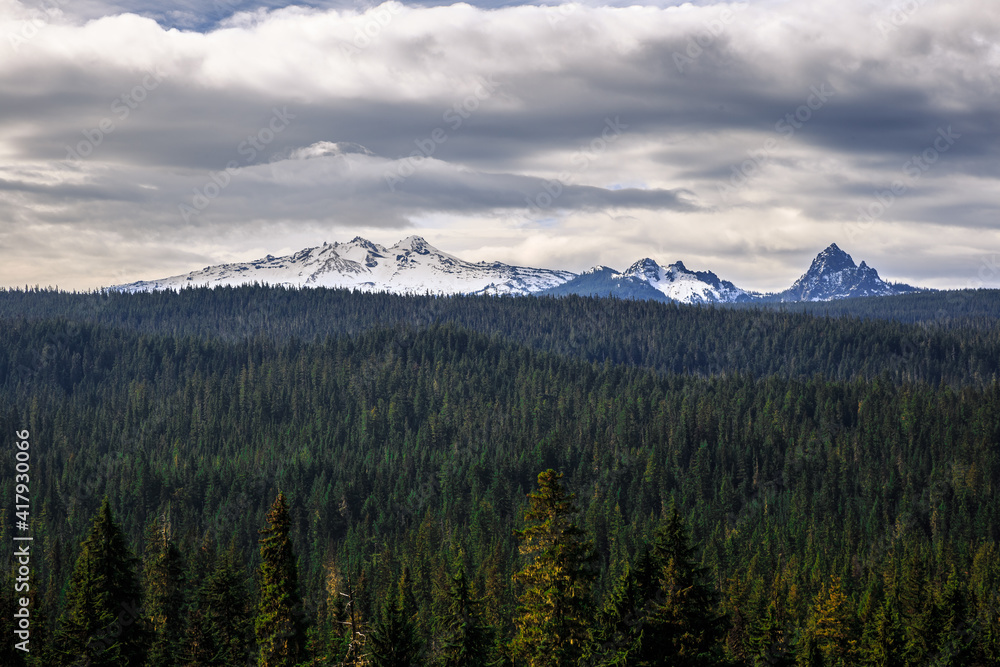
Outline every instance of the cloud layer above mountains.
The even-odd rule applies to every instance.
[[[340,3],[288,7],[231,2],[173,3],[168,13],[150,3],[0,2],[0,241],[4,254],[0,285],[47,284],[83,288],[181,273],[209,264],[284,252],[360,234],[389,244],[415,229],[437,247],[470,260],[487,259],[579,271],[597,263],[621,267],[644,255],[710,270],[744,287],[766,291],[788,285],[818,250],[833,242],[878,268],[886,278],[935,287],[1000,286],[1000,17],[992,0],[902,1],[891,7],[865,0],[645,6],[419,6],[390,3],[362,10]]]

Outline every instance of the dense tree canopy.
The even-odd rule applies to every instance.
[[[639,665],[666,654],[673,664],[834,665],[997,664],[1000,660],[1000,429],[1000,327],[980,321],[926,327],[894,320],[577,299],[435,298],[246,288],[156,295],[73,295],[43,291],[0,293],[0,418],[8,429],[32,432],[33,643],[28,665],[69,664],[71,654],[109,663],[209,665],[282,664],[456,664],[465,651],[471,664],[532,664],[535,629],[567,636],[565,664]],[[539,616],[567,601],[563,630]],[[14,497],[13,466],[0,470],[4,498]],[[12,501],[5,504],[0,539],[10,543]],[[413,639],[404,646],[382,641],[398,627]]]

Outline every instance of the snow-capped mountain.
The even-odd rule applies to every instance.
[[[383,291],[404,294],[465,294],[472,293],[525,295],[558,285],[575,277],[572,272],[514,266],[496,262],[471,263],[436,249],[419,236],[410,236],[388,248],[359,237],[347,243],[337,243],[308,248],[284,257],[269,256],[250,262],[209,266],[199,271],[158,280],[142,281],[116,287],[126,291],[150,291],[199,286],[237,286],[249,283],[303,287],[338,287],[370,291]]]
[[[576,295],[580,296],[611,297],[623,299],[642,300],[669,301],[665,294],[651,286],[649,282],[633,276],[627,276],[607,266],[597,266],[562,284],[537,293],[538,295],[559,296]]]
[[[651,258],[640,259],[623,272],[601,265],[579,275],[566,271],[515,266],[497,262],[469,262],[436,249],[419,236],[410,236],[388,248],[359,237],[347,243],[325,244],[282,257],[268,256],[251,262],[210,266],[195,272],[152,281],[140,281],[111,288],[135,292],[205,286],[236,286],[251,283],[300,287],[333,287],[404,294],[442,294],[577,295],[710,304],[756,302],[822,301],[855,297],[892,295],[921,291],[908,285],[888,283],[863,261],[860,266],[834,243],[817,255],[808,271],[785,292],[763,295],[739,288],[709,271],[691,271],[680,261],[663,267]]]
[[[617,272],[607,267],[596,267],[556,287],[548,289],[542,294],[555,295],[612,296],[629,299],[644,299],[690,303],[735,303],[753,300],[756,295],[741,289],[729,282],[721,280],[713,272],[689,271],[680,260],[664,268],[649,257],[636,262],[623,272]]]
[[[877,271],[863,262],[857,266],[851,256],[842,250],[834,243],[818,254],[805,274],[798,279],[789,289],[775,295],[769,295],[768,300],[788,301],[825,301],[856,297],[898,295],[922,290],[908,285],[888,283],[880,278]]]
[[[734,303],[752,300],[754,295],[737,287],[732,282],[720,280],[715,273],[708,271],[689,271],[680,260],[664,268],[650,258],[644,258],[628,268],[622,275],[634,277],[645,282],[672,300],[687,303]]]

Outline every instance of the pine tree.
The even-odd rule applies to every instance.
[[[955,566],[952,565],[947,579],[939,594],[936,606],[936,617],[938,621],[938,642],[940,658],[950,664],[967,664],[971,662],[975,637],[967,622],[967,607],[965,595],[965,588],[959,578]]]
[[[488,665],[493,642],[493,632],[484,624],[480,610],[480,600],[476,599],[466,577],[464,566],[459,562],[457,566],[457,572],[452,576],[448,593],[447,606],[435,621],[435,630],[440,646],[436,664],[440,667],[484,667]]]
[[[903,641],[899,624],[899,617],[894,601],[891,596],[887,595],[875,614],[873,621],[865,628],[862,647],[862,653],[864,664],[870,667],[904,667],[901,655]]]
[[[184,647],[186,616],[184,606],[184,568],[181,555],[168,533],[168,527],[155,519],[148,532],[144,568],[145,607],[144,619],[150,631],[151,638],[147,659],[147,667],[172,667],[180,663]]]
[[[140,667],[145,661],[146,638],[140,623],[142,596],[136,572],[137,561],[112,516],[109,499],[105,497],[86,538],[83,542],[70,581],[64,610],[59,620],[56,641],[60,662],[65,665],[86,665],[90,667]]]
[[[364,603],[367,592],[367,575],[363,569],[356,586],[349,572],[345,575],[342,587],[335,585],[334,590],[341,601],[336,605],[337,611],[334,623],[340,626],[340,631],[335,626],[333,631],[339,641],[331,642],[331,658],[338,660],[340,665],[368,665],[368,618]]]
[[[259,541],[261,561],[259,572],[260,593],[255,624],[255,630],[259,653],[259,666],[264,667],[294,667],[302,657],[305,643],[302,602],[299,593],[296,561],[290,536],[291,521],[284,493],[279,493],[267,516],[268,527],[260,531],[262,536]]]
[[[657,578],[654,598],[647,601],[640,660],[637,664],[644,666],[669,665],[677,667],[714,664],[718,661],[719,642],[724,635],[724,619],[718,612],[718,595],[706,582],[707,570],[696,563],[686,524],[673,504],[655,531],[652,553],[652,561]]]
[[[230,544],[228,550],[217,558],[213,569],[205,578],[197,594],[198,607],[191,614],[187,644],[190,656],[189,665],[208,665],[223,667],[245,666],[252,651],[250,607],[245,571],[237,556],[234,544]]]
[[[832,575],[828,584],[824,584],[814,600],[805,630],[807,638],[803,652],[805,664],[819,664],[825,667],[842,667],[853,663],[856,641],[851,637],[849,603],[842,589],[840,578]],[[820,655],[820,662],[815,662],[815,655]]]
[[[754,667],[790,667],[795,662],[785,628],[780,618],[776,604],[771,601],[766,612],[752,627],[748,637],[750,664]]]
[[[517,581],[524,586],[515,620],[516,634],[511,645],[512,655],[530,667],[576,667],[590,649],[593,614],[589,597],[589,586],[594,577],[592,570],[593,556],[591,545],[573,519],[577,512],[572,495],[567,493],[560,481],[563,475],[550,469],[538,474],[538,491],[528,494],[530,503],[524,517],[527,527],[517,533],[521,541],[520,552],[532,559],[516,576]]]
[[[901,619],[904,630],[903,656],[906,665],[914,667],[925,665],[936,648],[936,629],[935,612],[927,568],[920,554],[915,554],[908,560],[904,572],[900,595]]]
[[[382,617],[372,630],[369,642],[370,651],[373,664],[377,667],[412,667],[420,650],[420,644],[414,624],[415,605],[410,588],[408,573],[405,569],[399,580],[396,595],[387,597],[382,610]]]
[[[597,616],[595,635],[595,647],[600,666],[605,667],[631,665],[635,663],[641,647],[644,598],[642,588],[630,565],[626,563],[621,574]]]

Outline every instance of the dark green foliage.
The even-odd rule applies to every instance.
[[[756,619],[748,635],[747,659],[746,663],[755,667],[790,667],[795,662],[790,638],[778,614],[776,605],[772,602],[768,605],[767,612]]]
[[[635,665],[638,661],[642,646],[645,614],[646,593],[627,561],[614,586],[607,596],[603,607],[598,613],[595,625],[595,653],[598,664],[603,667]],[[649,570],[649,567],[640,566],[640,571]]]
[[[564,475],[551,469],[538,474],[537,490],[528,494],[529,505],[524,515],[526,527],[518,532],[521,554],[527,557],[527,564],[516,574],[516,580],[523,587],[515,620],[516,634],[511,644],[512,655],[529,667],[567,667],[577,665],[591,650],[593,614],[590,585],[594,577],[592,545],[573,519],[578,511],[574,503],[574,495],[567,492],[560,480]]]
[[[713,307],[585,297],[531,298],[468,296],[437,297],[364,294],[326,288],[295,289],[257,286],[137,294],[109,293],[71,294],[52,291],[0,290],[0,319],[39,318],[58,324],[50,340],[67,344],[19,348],[11,370],[19,377],[56,373],[66,381],[72,369],[61,362],[63,353],[71,356],[78,336],[85,336],[89,325],[145,334],[236,341],[254,337],[276,342],[308,341],[329,335],[356,335],[378,329],[449,324],[544,351],[592,362],[637,366],[661,372],[706,375],[742,373],[760,377],[775,375],[805,380],[818,373],[830,380],[870,379],[887,372],[892,380],[979,386],[1000,377],[1000,290],[975,290],[855,299],[819,303]]]
[[[490,663],[491,654],[494,641],[494,634],[491,629],[485,625],[481,611],[482,600],[476,598],[467,578],[464,565],[459,561],[450,582],[443,608],[438,614],[435,620],[435,638],[438,648],[433,663],[439,667],[487,667]]]
[[[513,530],[525,528],[526,495],[541,469],[559,469],[580,500],[574,523],[596,555],[587,594],[598,611],[587,661],[629,665],[656,589],[674,585],[644,549],[654,542],[659,513],[672,500],[689,528],[688,559],[728,620],[710,653],[747,666],[836,659],[851,664],[997,664],[1000,659],[1000,385],[993,379],[1000,360],[1000,327],[984,323],[990,294],[961,310],[969,317],[927,327],[882,321],[581,299],[420,298],[247,288],[157,295],[70,295],[42,292],[0,294],[0,363],[0,414],[4,423],[30,429],[44,446],[32,449],[35,614],[32,663],[58,665],[63,658],[40,658],[54,647],[55,620],[81,602],[70,583],[79,550],[106,493],[119,510],[121,555],[143,544],[143,530],[155,517],[169,515],[175,546],[184,563],[185,665],[242,664],[257,653],[252,622],[263,578],[251,585],[247,573],[260,570],[258,530],[280,488],[297,500],[284,526],[303,599],[294,618],[311,633],[301,663],[370,665],[369,635],[408,571],[418,664],[434,663],[455,554],[462,553],[470,591],[481,591],[484,625],[495,629],[494,661],[508,660],[520,588],[511,579],[524,565]],[[211,552],[232,543],[230,573],[211,583],[219,561]],[[10,466],[0,472],[1,494],[14,497]],[[839,655],[832,637],[843,637],[851,652]]]
[[[261,530],[259,582],[260,589],[255,624],[256,639],[259,650],[259,666],[264,667],[294,667],[302,657],[305,643],[305,633],[302,602],[299,592],[297,566],[290,536],[291,521],[284,493],[279,493],[267,516],[268,527]]]
[[[252,653],[252,634],[251,611],[245,571],[235,550],[232,546],[217,559],[213,569],[205,577],[197,594],[197,606],[190,615],[188,638],[186,644],[190,657],[188,662],[190,666],[234,667],[247,664],[248,658]]]
[[[399,580],[396,595],[387,597],[383,607],[380,620],[372,629],[368,644],[372,662],[375,667],[410,667],[416,663],[416,659],[420,651],[420,642],[417,636],[414,621],[416,605],[413,599],[408,572],[404,571]]]
[[[84,541],[70,580],[63,613],[59,620],[56,642],[60,664],[108,667],[139,667],[144,663],[146,642],[141,621],[143,599],[136,573],[137,561],[112,516],[109,499],[105,497]]]
[[[878,608],[874,617],[870,624],[865,628],[862,649],[864,664],[870,667],[903,667],[902,652],[903,640],[899,617],[894,600],[887,596]]]
[[[660,665],[681,667],[717,664],[719,643],[725,631],[724,620],[718,612],[718,593],[709,585],[707,569],[698,565],[686,525],[673,503],[655,530],[650,559],[653,584],[653,596],[644,603],[643,636],[636,666],[651,667]]]
[[[186,619],[184,593],[186,586],[184,579],[184,567],[180,552],[169,534],[169,526],[154,520],[148,531],[145,552],[143,581],[145,592],[144,620],[147,625],[150,637],[147,660],[148,667],[171,667],[181,664],[185,649]]]

